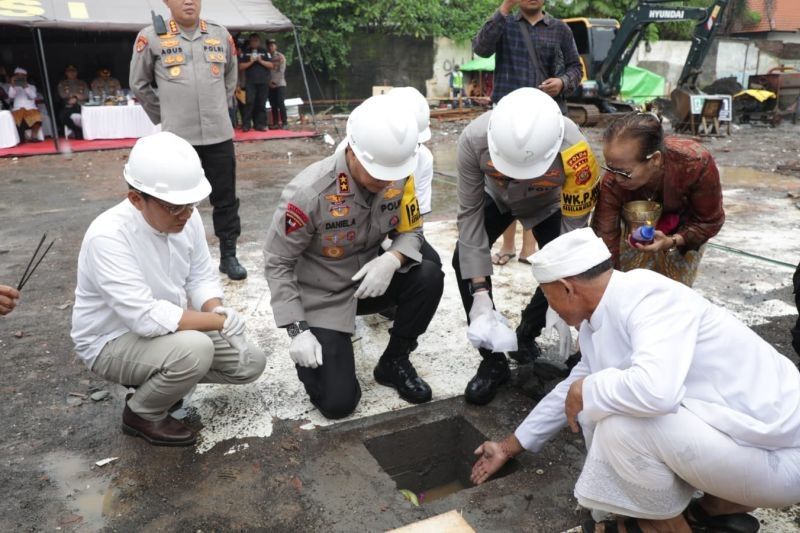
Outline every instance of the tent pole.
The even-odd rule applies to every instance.
[[[53,138],[56,150],[60,150],[59,141],[59,132],[57,124],[50,82],[48,73],[41,29],[37,27],[35,30],[35,47],[38,52],[42,75],[45,88],[45,92],[49,109],[50,120],[53,133]]]
[[[315,130],[317,129],[315,114],[313,103],[305,70],[304,65],[298,34],[296,27],[293,25],[292,27],[301,70],[308,99],[313,122]]]

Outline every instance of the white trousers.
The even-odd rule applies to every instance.
[[[741,445],[707,424],[685,408],[680,408],[677,413],[659,417],[639,418],[615,415],[604,419],[593,427],[584,426],[584,432],[589,452],[583,469],[575,488],[575,495],[579,503],[586,508],[639,518],[661,520],[677,516],[685,509],[696,490],[742,505],[756,507],[784,507],[800,502],[800,446],[773,451]]]

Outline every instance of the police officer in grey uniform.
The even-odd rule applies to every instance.
[[[140,31],[136,40],[130,68],[130,86],[154,124],[162,123],[162,129],[176,134],[190,142],[198,153],[207,177],[213,186],[210,201],[213,207],[213,221],[215,233],[220,241],[220,270],[236,281],[247,277],[247,272],[236,258],[236,241],[240,234],[239,202],[235,189],[235,173],[236,167],[232,127],[228,111],[228,103],[234,95],[237,79],[237,62],[234,42],[227,30],[222,26],[200,19],[200,0],[164,0],[173,15],[161,34],[151,25]],[[152,86],[154,82],[158,87],[158,94]]]
[[[530,88],[521,88],[504,97],[494,109],[477,118],[464,129],[458,142],[457,153],[459,211],[457,218],[459,235],[453,263],[462,300],[469,321],[493,310],[491,283],[492,266],[490,252],[492,244],[514,220],[520,220],[526,230],[532,229],[538,243],[543,246],[563,233],[586,226],[597,197],[600,174],[598,165],[586,140],[575,123],[562,115],[556,103],[541,90]],[[479,348],[483,359],[476,375],[467,385],[464,398],[471,403],[482,405],[492,400],[499,386],[509,378],[509,369],[506,355]],[[535,340],[542,331],[548,306],[541,289],[537,289],[528,306],[522,311],[521,322],[517,329],[518,351],[508,354],[522,364],[531,363],[541,354]]]
[[[373,314],[397,305],[397,311],[387,347],[374,370],[376,382],[396,388],[401,397],[414,404],[431,400],[431,390],[412,365],[408,356],[417,347],[417,338],[426,330],[435,313],[443,291],[443,274],[439,265],[422,257],[420,250],[423,240],[420,215],[411,175],[416,162],[418,132],[415,120],[387,96],[370,97],[352,113],[347,126],[347,146],[325,159],[306,168],[286,186],[269,230],[264,250],[266,272],[276,324],[291,336],[290,354],[312,403],[328,418],[342,418],[353,412],[362,394],[356,375],[352,339],[356,314]],[[394,237],[385,253],[381,244],[389,233]]]
[[[68,126],[74,133],[77,139],[82,138],[82,129],[80,123],[76,123],[76,118],[72,115],[80,115],[81,111],[81,104],[85,103],[88,99],[89,91],[88,84],[84,81],[77,78],[78,72],[77,68],[73,65],[68,65],[65,70],[65,79],[60,81],[57,87],[58,95],[61,101],[61,107],[58,113],[59,124],[61,127]]]

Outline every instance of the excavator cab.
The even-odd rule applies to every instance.
[[[572,32],[583,67],[583,80],[594,80],[597,72],[609,53],[619,24],[615,19],[578,18],[569,18],[564,20]]]
[[[563,19],[572,32],[583,69],[582,83],[568,96],[568,115],[577,123],[584,126],[590,126],[596,124],[601,112],[609,112],[615,110],[605,98],[601,98],[598,92],[598,86],[597,77],[601,67],[607,59],[619,27],[619,22],[613,19],[585,18],[584,17]]]

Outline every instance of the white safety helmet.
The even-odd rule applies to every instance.
[[[520,88],[503,97],[493,110],[488,124],[488,144],[492,163],[499,172],[513,179],[526,180],[541,176],[548,170],[559,153],[564,135],[564,126],[563,117],[556,102],[544,92],[534,88]]]
[[[379,95],[367,99],[351,113],[347,123],[347,141],[358,160],[373,178],[383,181],[395,181],[409,176],[416,167],[418,147],[418,131],[416,122],[412,115],[402,106],[397,105],[396,100],[385,95]]]
[[[140,138],[133,147],[123,171],[125,181],[135,189],[174,205],[184,205],[200,202],[210,194],[211,186],[206,177],[199,158],[194,148],[185,140],[170,132],[162,132]]]
[[[412,111],[416,120],[419,133],[418,143],[424,143],[431,139],[430,120],[430,107],[425,97],[415,87],[398,87],[390,90],[387,94],[391,97],[397,98],[408,110]]]

